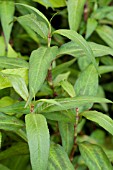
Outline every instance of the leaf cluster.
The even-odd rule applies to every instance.
[[[0,15],[1,23],[0,30],[1,34],[0,39],[0,149],[0,170],[65,170],[85,170],[89,169],[94,170],[113,170],[113,118],[112,114],[113,110],[113,79],[112,81],[113,72],[113,0],[61,0],[3,0],[0,3]]]

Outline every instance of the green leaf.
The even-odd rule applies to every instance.
[[[103,19],[104,17],[105,19],[108,13],[113,11],[113,7],[111,6],[106,6],[102,8],[99,8],[93,12],[91,16],[96,19],[99,20]],[[105,1],[106,1],[107,0],[105,0]],[[102,0],[102,2],[103,2],[103,1]]]
[[[68,111],[54,112],[48,112],[50,113],[46,112],[48,113],[44,112],[42,113],[47,119],[56,121],[61,122],[71,123],[75,123],[75,112],[74,112],[70,110],[66,110]]]
[[[80,113],[80,115],[85,117],[87,119],[93,121],[97,123],[107,131],[113,135],[113,121],[110,117],[106,115],[101,113],[102,112],[92,111],[86,111],[82,113]]]
[[[23,169],[27,170],[31,170],[31,166],[29,166],[29,154],[25,155],[17,155],[6,160],[3,160],[3,163],[4,161],[6,165],[9,165],[7,166],[11,168],[11,170],[17,170],[15,169],[19,170],[23,170]]]
[[[21,76],[25,81],[27,85],[28,79],[28,69],[26,68],[19,68],[17,69],[5,69],[1,71],[0,72],[0,89],[3,89],[7,87],[12,87],[12,86],[8,78],[9,77],[3,76],[6,74],[17,75]]]
[[[37,34],[29,27],[26,25],[25,24],[25,23],[20,24],[22,25],[22,26],[30,37],[31,38],[37,43],[39,43],[39,38]]]
[[[68,155],[69,155],[72,149],[74,142],[74,124],[70,123],[58,122],[59,129],[62,141],[62,145]]]
[[[31,29],[43,38],[46,39],[47,39],[48,35],[48,30],[47,25],[43,22],[38,20],[37,16],[34,14],[27,14],[29,15],[25,15],[17,18],[17,20],[22,26],[25,25],[25,26],[30,28]]]
[[[82,106],[86,104],[95,103],[113,103],[110,100],[103,98],[88,96],[79,96],[81,97],[66,98],[58,99],[54,100],[59,103],[62,106],[60,107],[59,105],[51,104],[42,103],[41,105],[40,100],[38,100],[38,104],[36,106],[34,110],[34,112],[36,111],[40,113],[43,112],[41,113],[45,112],[48,113],[46,112],[51,112],[65,110],[75,108]],[[50,98],[49,100],[51,100]]]
[[[53,0],[32,0],[39,3],[42,5],[43,5],[48,8],[49,7],[59,8],[60,7],[66,6],[66,0],[59,0],[61,1]]]
[[[91,62],[89,61],[91,60],[88,60],[87,56],[83,56],[79,58],[78,59],[78,65],[81,71],[84,71],[86,68],[87,70],[87,68]]]
[[[2,0],[4,1],[0,1],[0,14],[1,22],[3,30],[5,37],[6,46],[8,47],[8,44],[10,37],[11,32],[13,24],[12,22],[11,24],[9,23],[13,21],[13,17],[15,9],[14,2],[13,0],[7,1],[9,0]]]
[[[34,7],[32,6],[28,6],[30,5],[20,3],[16,3],[16,5],[18,5],[28,8],[33,11],[44,20],[47,24],[50,30],[51,30],[51,26],[48,20],[44,15],[44,14]]]
[[[5,47],[4,37],[2,36],[0,36],[0,57],[3,56],[7,55],[6,54]],[[10,44],[8,44],[8,48],[7,57],[10,57],[13,58],[11,57],[16,58],[18,57],[18,53],[15,52],[13,48],[12,48]],[[1,67],[2,67],[2,66],[1,65]]]
[[[104,149],[105,152],[110,161],[113,163],[113,150],[110,150]]]
[[[94,170],[98,169],[99,170],[111,170],[113,169],[111,164],[108,158],[105,153],[100,146],[96,145],[97,144],[92,144],[85,142],[81,143],[79,143],[79,146],[80,152],[85,162],[89,169]]]
[[[18,143],[14,144],[10,147],[5,150],[0,152],[0,160],[9,159],[7,158],[15,157],[17,155],[25,155],[29,154],[29,151],[27,143],[23,142],[16,142]]]
[[[87,95],[91,96],[95,96],[97,92],[98,88],[98,75],[96,70],[94,66],[92,64],[90,65],[82,72],[81,73],[77,80],[76,81],[74,87],[75,91],[77,96],[84,96],[82,95],[89,96]]]
[[[55,47],[44,48],[46,47],[41,47],[31,53],[29,64],[29,89],[30,93],[28,101],[26,105],[27,106],[35,95],[40,89],[46,78],[47,74],[47,72],[53,59],[55,59],[55,58],[57,54],[57,47],[53,46]]]
[[[97,94],[98,86],[98,74],[94,66],[95,65],[90,64],[84,71],[82,71],[80,75],[76,81],[74,86],[75,92],[77,96],[95,96]],[[80,107],[79,108],[79,112],[86,110],[92,107],[92,106],[91,102],[90,104],[85,104],[84,106]]]
[[[101,45],[93,42],[89,42],[89,45],[93,52],[95,57],[99,57],[107,55],[112,55],[113,57],[113,49],[104,45]]]
[[[61,81],[60,84],[65,91],[72,97],[75,97],[75,95],[76,97],[74,88],[71,83],[66,80],[65,81]]]
[[[18,102],[8,106],[2,107],[0,107],[0,112],[2,112],[9,115],[13,115],[17,113],[17,114],[21,113],[22,114],[26,114],[30,113],[30,110],[28,106],[28,108],[24,108],[25,104],[25,103],[23,100],[22,102]]]
[[[24,131],[21,129],[24,128],[25,125],[23,121],[18,119],[14,116],[10,116],[2,113],[0,113],[0,129],[8,131],[11,131],[15,133],[21,137],[25,140],[26,140],[26,135]]]
[[[49,131],[48,129],[46,120],[44,116],[39,114],[29,114],[25,116],[26,127],[27,135],[29,148],[30,152],[30,156],[32,168],[34,170],[42,170],[40,169],[46,170],[47,168],[49,152],[50,142],[49,135]]]
[[[0,148],[1,150],[2,140],[2,133],[0,131]]]
[[[54,80],[53,82],[54,86],[59,86],[61,82],[67,80],[70,74],[70,72],[66,72],[66,73],[59,74]]]
[[[105,95],[105,92],[102,86],[99,86],[98,89],[96,96],[101,97],[103,97],[104,99]],[[105,112],[108,112],[108,104],[104,103],[99,104],[101,105]]]
[[[113,72],[113,66],[100,66],[99,69],[99,73],[101,74],[110,73],[108,72]]]
[[[53,78],[62,73],[63,72],[67,71],[68,67],[72,65],[76,60],[77,59],[73,59],[69,61],[61,64],[52,69],[52,72]]]
[[[113,58],[109,56],[106,57],[105,55],[104,57],[102,57],[100,61],[101,61],[101,63],[107,66],[113,66]]]
[[[109,12],[106,16],[107,19],[113,21],[113,11]]]
[[[11,131],[19,130],[20,128],[24,127],[24,122],[20,120],[13,116],[6,115],[2,113],[0,113],[0,129]]]
[[[15,68],[28,68],[28,64],[25,60],[18,58],[12,58],[4,57],[0,57],[0,68],[12,69]]]
[[[10,170],[10,169],[2,164],[0,164],[0,169],[3,170]]]
[[[7,96],[3,97],[0,99],[0,107],[3,107],[11,105],[15,102],[11,97]]]
[[[112,40],[113,34],[113,29],[110,27],[106,25],[102,26],[97,27],[97,29],[96,30],[99,35],[105,42],[107,44],[112,48],[113,48],[113,38]]]
[[[86,34],[85,38],[88,39],[95,30],[97,26],[98,23],[97,22],[94,18],[88,18],[86,32]]]
[[[68,18],[70,29],[77,31],[79,27],[81,19],[83,13],[84,5],[86,1],[87,0],[68,0],[67,5],[68,14]]]
[[[85,54],[88,58],[88,59],[92,60],[91,61],[94,65],[97,70],[98,70],[97,64],[95,59],[94,56],[93,52],[88,44],[82,36],[76,32],[72,30],[61,29],[54,32],[55,33],[56,33],[64,36],[70,39],[76,43],[84,52]]]
[[[102,0],[104,1],[99,0],[99,6],[104,7],[102,6],[106,6],[110,4],[112,0]]]
[[[59,146],[61,145],[52,144],[50,148],[50,151],[49,158],[48,166],[47,170],[65,170],[63,169],[68,170],[74,170],[74,168],[69,159],[66,153],[63,148],[64,147]]]
[[[15,91],[26,101],[27,101],[28,97],[28,90],[25,82],[23,78],[19,76],[15,75],[8,75],[8,78],[12,85]]]
[[[76,42],[71,41],[70,42],[63,44],[59,49],[58,55],[63,55],[68,54],[72,56],[77,58],[85,56],[87,57],[85,53],[82,48],[75,43]],[[95,57],[100,57],[105,55],[109,55],[108,54],[113,56],[113,49],[103,45],[97,44],[93,42],[88,42],[89,45],[92,50]],[[86,59],[89,61],[89,58]]]

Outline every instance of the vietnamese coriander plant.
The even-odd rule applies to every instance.
[[[0,169],[3,170],[86,170],[113,170],[113,121],[112,119],[113,107],[112,103],[113,99],[113,43],[113,0],[20,0],[0,0],[0,15],[1,23],[0,30],[1,34],[0,39],[0,150]]]

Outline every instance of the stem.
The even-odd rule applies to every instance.
[[[34,111],[34,105],[32,103],[30,106],[30,113],[33,113]]]
[[[76,141],[78,133],[77,135],[77,128],[79,120],[79,110],[80,109],[76,108],[76,118],[75,116],[76,120],[74,127],[75,134],[74,135],[74,143],[70,156],[70,160],[73,161],[75,150],[76,152],[77,145],[77,141]]]
[[[88,17],[88,12],[89,12],[88,8],[88,4],[87,1],[84,7],[84,21],[87,21]]]
[[[48,47],[50,47],[51,41],[51,32],[49,30],[48,35]]]
[[[55,92],[52,78],[52,63],[50,67],[48,70],[47,80],[49,85],[53,92],[53,97],[56,97],[57,95],[57,93]]]

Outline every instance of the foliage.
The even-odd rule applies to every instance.
[[[0,40],[0,130],[0,168],[3,170],[68,170],[85,170],[89,169],[94,170],[113,170],[113,107],[112,103],[113,99],[113,81],[112,79],[113,73],[113,1],[111,0],[61,0],[0,0],[1,33]]]

